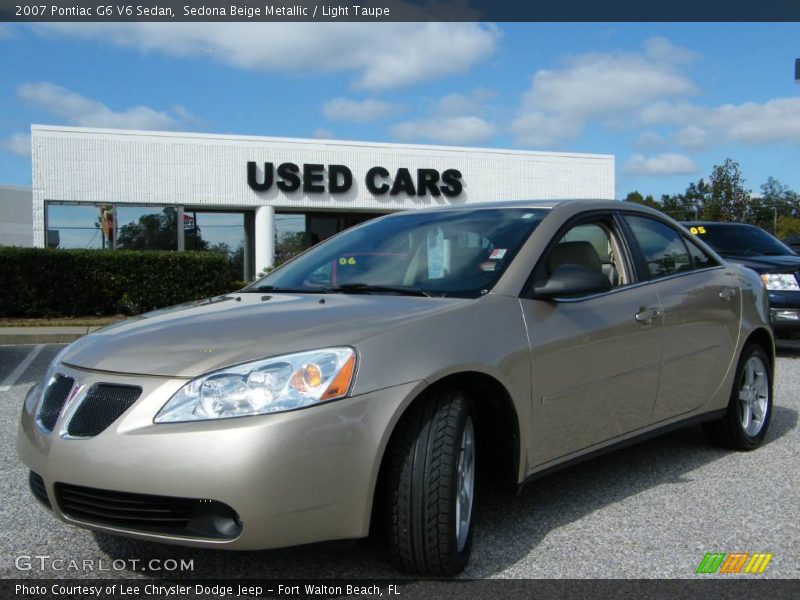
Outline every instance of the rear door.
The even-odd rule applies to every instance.
[[[634,270],[614,216],[608,213],[580,220],[565,227],[539,261],[532,279],[566,261],[600,270],[612,280],[612,291],[587,297],[546,301],[521,298],[521,304],[529,336],[532,366],[533,420],[533,435],[530,458],[533,468],[645,426],[649,421],[657,391],[663,339],[658,298],[649,285],[636,285]]]
[[[637,268],[641,279],[648,279],[664,311],[664,348],[662,373],[651,422],[657,422],[694,410],[710,400],[719,387],[733,360],[740,328],[741,296],[734,273],[722,265],[671,224],[653,217],[627,213],[623,217],[635,242]]]

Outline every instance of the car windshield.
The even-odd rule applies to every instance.
[[[795,254],[791,249],[763,230],[757,227],[748,225],[706,225],[701,228],[697,227],[699,237],[708,244],[722,256],[770,256],[791,255]]]
[[[436,212],[408,212],[378,219],[352,228],[318,245],[249,286],[244,292],[279,291],[310,293],[380,293],[475,298],[492,288],[527,238],[547,213],[549,209],[470,209]]]

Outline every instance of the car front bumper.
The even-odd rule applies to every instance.
[[[19,457],[42,480],[54,515],[69,523],[105,532],[161,542],[232,549],[268,549],[336,539],[350,539],[368,536],[373,496],[381,460],[389,436],[404,407],[422,387],[422,382],[414,382],[286,413],[186,423],[153,424],[153,417],[185,380],[103,373],[65,367],[58,371],[73,378],[80,387],[75,399],[68,401],[51,433],[45,433],[35,421],[36,406],[28,400],[22,414],[17,443]],[[133,529],[123,521],[102,523],[65,514],[60,491],[66,485],[106,491],[179,498],[227,505],[237,514],[237,535],[229,539]],[[80,391],[98,382],[141,386],[144,391],[137,402],[98,436],[73,440],[61,435],[64,420],[68,419],[72,402],[80,401]]]
[[[794,291],[769,291],[771,325],[776,336],[783,337],[788,337],[796,335],[800,335],[800,292]]]

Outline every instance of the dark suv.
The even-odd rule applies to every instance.
[[[693,221],[682,223],[692,234],[696,235],[709,245],[728,261],[746,266],[758,272],[768,291],[771,310],[771,323],[776,336],[783,337],[800,337],[800,257],[789,247],[759,227],[747,224]]]

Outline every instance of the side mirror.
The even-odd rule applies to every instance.
[[[542,283],[534,286],[533,295],[535,299],[549,300],[555,298],[587,295],[605,292],[612,288],[611,282],[602,272],[575,264],[565,264],[556,268],[550,277]]]

